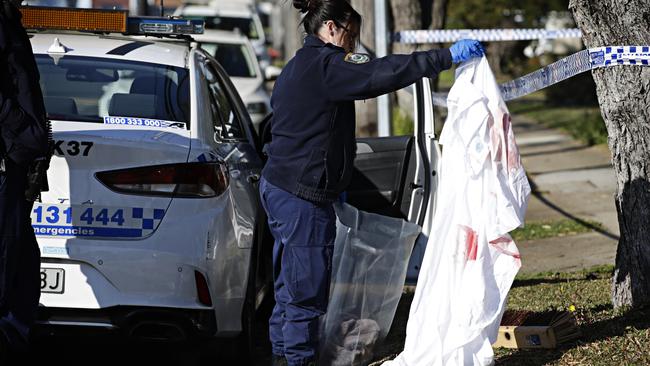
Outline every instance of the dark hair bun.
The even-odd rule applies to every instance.
[[[319,0],[293,0],[293,6],[297,9],[302,13],[306,13],[315,10],[319,5],[321,1]]]

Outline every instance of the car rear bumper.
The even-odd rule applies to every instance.
[[[53,308],[40,306],[35,331],[37,335],[52,334],[74,334],[80,332],[85,334],[94,333],[100,334],[110,332],[117,333],[132,339],[146,341],[161,341],[182,342],[198,337],[212,337],[217,331],[214,310],[179,309],[148,307],[119,306],[102,309],[81,309]]]

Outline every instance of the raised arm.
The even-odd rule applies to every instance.
[[[424,77],[434,77],[442,71],[450,68],[452,64],[452,55],[448,48],[423,52],[416,52],[406,55],[391,55],[384,57],[370,60],[369,56],[362,54],[354,54],[334,53],[326,59],[324,78],[325,93],[331,101],[343,101],[369,99],[374,97],[401,89]]]

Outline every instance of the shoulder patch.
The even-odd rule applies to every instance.
[[[347,53],[345,56],[344,61],[355,64],[364,64],[369,62],[370,60],[370,56],[366,54],[358,53]]]

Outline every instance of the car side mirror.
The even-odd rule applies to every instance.
[[[271,66],[267,66],[264,70],[265,78],[266,81],[275,81],[281,73],[282,69],[278,67],[270,65]]]

